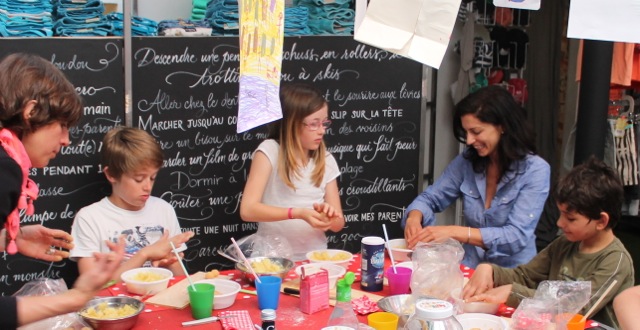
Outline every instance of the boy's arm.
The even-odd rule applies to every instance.
[[[519,306],[520,302],[525,298],[529,298],[534,297],[536,289],[534,288],[530,288],[521,284],[515,283],[511,285],[511,291],[508,297],[504,303],[508,306],[515,308]]]
[[[553,257],[559,255],[558,251],[555,251],[559,241],[556,240],[538,254],[528,263],[512,269],[493,265],[493,271],[494,287],[510,285],[511,291],[505,303],[509,306],[513,307],[517,307],[523,298],[533,297],[538,284],[545,280],[549,280]]]
[[[558,250],[560,240],[556,240],[536,255],[527,263],[514,268],[508,268],[493,266],[494,274],[494,286],[499,286],[509,284],[518,284],[528,288],[536,288],[539,283],[545,280],[549,280],[552,265],[555,256],[556,260],[562,256],[562,252]]]

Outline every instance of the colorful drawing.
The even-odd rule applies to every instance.
[[[240,60],[239,105],[237,132],[243,132],[250,129],[282,118],[279,94],[283,39],[284,35],[284,0],[240,0]]]

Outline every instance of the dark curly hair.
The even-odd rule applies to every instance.
[[[615,228],[621,216],[622,203],[624,199],[624,190],[623,185],[616,171],[592,155],[588,160],[581,164],[576,166],[565,176],[559,180],[555,187],[553,195],[557,203],[566,205],[568,211],[579,213],[590,219],[599,219],[601,212],[606,212],[609,216],[608,228]]]

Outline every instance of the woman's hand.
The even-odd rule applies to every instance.
[[[407,217],[404,234],[408,249],[413,249],[420,240],[420,234],[423,230],[422,223],[422,215],[419,211],[411,211]]]
[[[468,282],[464,287],[462,293],[462,298],[466,300],[474,296],[484,293],[493,288],[494,284],[493,277],[493,269],[491,265],[486,263],[478,265],[473,274]]]
[[[16,240],[18,251],[23,255],[42,260],[53,262],[61,261],[64,258],[68,258],[69,254],[68,250],[72,249],[74,246],[72,242],[73,240],[72,236],[66,232],[61,230],[47,228],[41,225],[30,225],[21,227]]]
[[[442,242],[449,238],[455,238],[454,231],[454,226],[427,226],[422,229],[414,239],[417,242],[422,242],[426,243],[433,242]]]
[[[124,257],[125,241],[121,236],[116,244],[107,240],[106,243],[111,252],[107,253],[94,253],[93,256],[94,261],[91,268],[87,271],[80,274],[73,286],[73,290],[75,290],[82,294],[88,300],[94,297],[96,292],[102,288],[108,281],[112,279],[114,273],[120,266]]]

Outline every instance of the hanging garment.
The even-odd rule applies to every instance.
[[[638,162],[634,128],[633,127],[633,123],[625,117],[621,117],[614,120],[610,120],[611,128],[613,133],[615,145],[615,167],[622,181],[624,186],[638,185],[639,181],[638,176]]]

